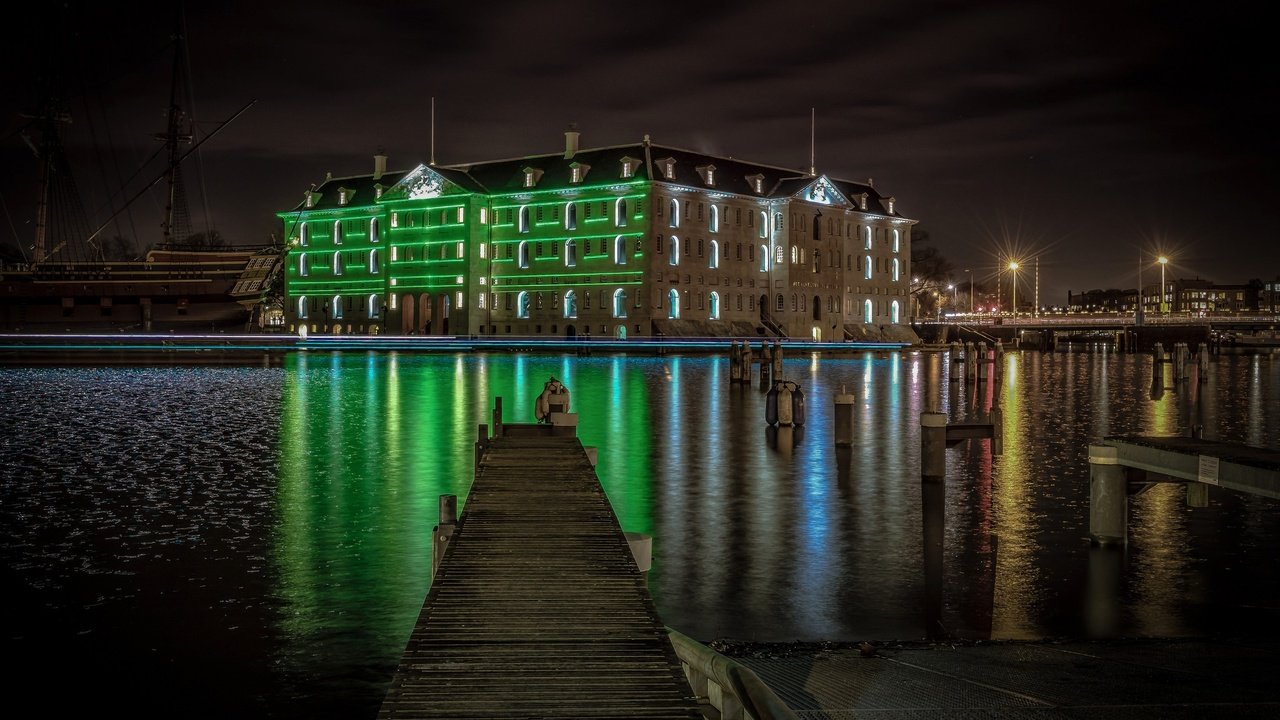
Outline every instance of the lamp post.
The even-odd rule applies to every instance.
[[[958,290],[955,284],[949,284],[948,289],[953,289],[953,307],[958,313]]]
[[[1016,298],[1016,271],[1019,267],[1019,264],[1015,261],[1011,261],[1008,266],[1011,275],[1012,297],[1012,304],[1013,318],[1016,322],[1017,313]]]
[[[973,276],[970,269],[965,269],[965,273],[969,275],[970,295],[970,314],[972,315],[974,311],[973,283]]]
[[[1168,257],[1162,255],[1157,258],[1157,262],[1160,264],[1161,270],[1161,283],[1159,301],[1159,310],[1161,314],[1165,314],[1165,295],[1166,291],[1165,280],[1165,268],[1169,261]]]

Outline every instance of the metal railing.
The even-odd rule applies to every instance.
[[[798,716],[750,669],[671,628],[666,628],[673,646],[693,690],[700,702],[707,702],[719,715],[707,715],[725,720],[798,720]]]

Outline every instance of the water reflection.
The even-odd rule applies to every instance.
[[[723,357],[519,356],[296,353],[280,369],[0,370],[0,403],[25,409],[22,420],[4,416],[2,525],[5,566],[22,604],[72,628],[114,623],[116,637],[165,606],[175,627],[200,625],[209,607],[235,608],[233,624],[260,639],[236,663],[276,684],[237,705],[284,697],[275,715],[368,715],[378,702],[428,588],[438,494],[456,494],[465,511],[476,425],[489,422],[494,397],[502,397],[507,422],[532,422],[533,399],[552,375],[570,387],[583,443],[599,447],[598,473],[624,529],[654,536],[654,564],[648,580],[663,621],[693,637],[774,640],[1176,635],[1275,627],[1280,585],[1274,552],[1280,537],[1280,512],[1275,501],[1215,491],[1208,508],[1187,508],[1180,485],[1164,485],[1132,498],[1128,551],[1089,547],[1087,446],[1110,434],[1186,434],[1198,416],[1207,437],[1235,438],[1280,450],[1280,356],[1219,356],[1199,386],[1169,385],[1152,401],[1149,356],[1073,351],[1003,355],[997,376],[982,383],[942,355],[914,352],[788,357],[781,376],[798,382],[806,395],[807,422],[802,428],[769,428],[760,384],[730,385]],[[1004,454],[992,456],[990,440],[963,441],[947,451],[947,481],[932,488],[919,485],[919,416],[936,407],[955,422],[985,418],[996,405],[1003,411]],[[188,587],[192,557],[217,557],[223,570],[198,574],[200,603],[168,603],[157,594],[91,579],[144,568],[151,588]],[[833,399],[843,385],[855,395],[855,444],[837,450],[832,433]],[[74,478],[102,475],[108,483],[77,483]],[[29,437],[60,437],[65,443],[31,443]],[[209,642],[187,652],[208,655]]]

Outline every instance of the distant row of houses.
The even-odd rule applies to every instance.
[[[1242,284],[1218,284],[1206,279],[1175,278],[1165,282],[1163,287],[1158,283],[1143,286],[1141,294],[1141,306],[1146,314],[1165,312],[1196,315],[1238,313],[1280,314],[1280,275],[1274,280],[1254,279]],[[1078,293],[1068,293],[1068,312],[1133,313],[1139,305],[1139,292],[1136,288],[1122,289],[1091,290]]]

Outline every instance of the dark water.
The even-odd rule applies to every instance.
[[[948,450],[948,483],[927,501],[942,521],[941,587],[925,585],[918,417],[933,402],[956,421],[983,413],[997,393],[948,383],[946,355],[904,352],[841,358],[789,357],[784,374],[807,392],[808,423],[802,430],[767,431],[761,391],[729,386],[726,361],[701,357],[448,356],[377,354],[291,355],[282,367],[0,368],[0,536],[3,546],[6,657],[18,661],[9,685],[48,700],[54,715],[115,710],[134,716],[373,718],[430,582],[430,536],[440,493],[467,495],[476,427],[501,395],[508,420],[531,420],[533,398],[552,374],[571,388],[584,444],[599,446],[599,474],[624,528],[655,536],[651,589],[664,622],[692,637],[770,641],[919,639],[926,635],[926,596],[940,597],[933,628],[956,639],[1276,634],[1280,624],[1280,502],[1223,491],[1212,492],[1210,508],[1188,508],[1181,485],[1161,484],[1130,501],[1130,544],[1124,551],[1092,548],[1088,540],[1087,445],[1109,434],[1187,434],[1192,392],[1185,388],[1152,393],[1150,357],[1104,353],[1009,354],[999,392],[1005,427],[1004,455],[991,457],[983,440]],[[1220,356],[1197,394],[1206,436],[1280,449],[1280,355]],[[832,440],[832,397],[843,384],[857,395],[858,445],[837,453]]]

